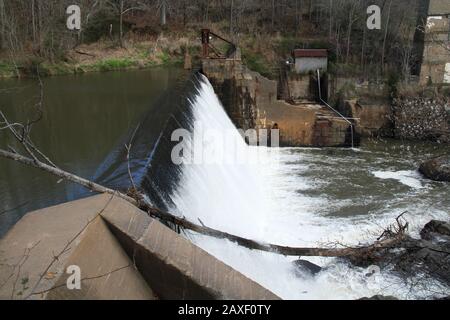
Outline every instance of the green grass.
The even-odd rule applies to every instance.
[[[168,52],[164,51],[159,54],[158,54],[157,58],[161,61],[161,66],[167,66],[182,65],[184,60],[183,59],[182,57],[171,56]]]
[[[148,48],[140,45],[138,52],[135,56],[120,58],[105,59],[89,63],[78,65],[71,63],[63,62],[51,63],[48,61],[44,61],[33,56],[18,62],[21,76],[26,77],[34,77],[38,69],[41,76],[47,76],[73,74],[79,74],[91,72],[105,72],[141,68],[141,67],[148,68],[160,66],[178,66],[183,65],[184,60],[182,56],[175,56],[166,51],[159,53],[156,60],[149,58],[152,56]],[[10,62],[4,60],[0,62],[0,78],[9,78],[17,76],[15,66]]]
[[[446,97],[450,98],[450,86],[447,85],[447,86],[441,88],[441,94]]]
[[[158,56],[158,57],[161,61],[163,65],[165,65],[169,64],[171,59],[169,54],[168,53],[163,51],[164,52],[161,52]]]
[[[249,50],[243,50],[242,53],[242,58],[245,65],[251,70],[259,73],[265,77],[272,78],[273,76],[272,72],[268,66],[270,65],[263,57],[263,56]]]
[[[40,66],[40,70],[45,70],[45,75],[49,76],[50,75],[63,75],[75,73],[75,68],[72,66],[66,63],[61,62],[59,63],[53,63],[55,64],[48,63],[44,63]],[[39,72],[42,73],[42,71]]]
[[[135,65],[136,64],[134,60],[127,58],[123,58],[125,59],[109,59],[100,61],[96,63],[92,66],[93,68],[103,72],[117,70],[126,69],[131,67]]]
[[[0,61],[0,77],[10,77],[15,75],[15,68],[13,64],[8,62],[2,61]]]

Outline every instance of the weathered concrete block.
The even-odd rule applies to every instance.
[[[389,134],[393,125],[391,120],[392,116],[391,108],[389,104],[383,102],[366,104],[358,101],[356,100],[348,100],[344,102],[344,113],[345,113],[356,119],[356,128],[359,134],[363,136],[384,136]]]
[[[96,280],[87,280],[85,291],[77,292],[69,292],[64,285],[66,277],[66,267],[73,264],[79,265],[81,269],[81,277],[96,277],[117,267],[122,267],[131,262],[116,241],[100,221],[99,213],[109,208],[112,203],[110,195],[100,195],[36,211],[28,214],[17,223],[0,241],[0,299],[44,299],[48,298],[57,299],[65,297],[75,299],[125,299],[129,297],[137,299],[146,299],[152,297],[151,291],[136,271],[132,268],[120,270],[109,276],[110,282],[101,277]],[[124,290],[121,281],[126,281],[128,287]]]
[[[127,202],[111,195],[96,196],[44,209],[28,214],[14,226],[0,242],[0,299],[175,299],[279,299],[274,294],[217,259]],[[81,290],[68,290],[66,283],[68,277],[67,266],[76,265],[81,269]]]
[[[145,213],[124,209],[121,215],[113,214],[105,211],[102,215],[110,228],[134,262],[147,282],[157,295],[163,299],[279,299],[277,296],[214,257],[154,219],[147,217]],[[134,224],[144,224],[148,227],[144,230],[134,226]],[[128,203],[124,203],[120,205],[125,209]],[[134,218],[134,214],[141,217]]]
[[[110,232],[102,218],[99,216],[92,222],[83,239],[67,260],[66,266],[76,265],[81,269],[81,290],[69,290],[66,285],[69,274],[64,273],[60,276],[53,289],[47,293],[46,299],[51,300],[55,299],[84,300],[152,300],[157,298],[140,274],[117,240]]]

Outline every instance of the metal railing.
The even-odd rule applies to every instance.
[[[351,147],[354,148],[354,126],[352,122],[346,117],[344,116],[338,111],[329,105],[322,97],[321,84],[321,80],[320,71],[321,70],[317,69],[317,78],[318,86],[319,100],[324,104],[330,109],[338,115],[339,115],[339,117],[346,121],[350,126],[351,134]]]

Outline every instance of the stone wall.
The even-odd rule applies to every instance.
[[[430,140],[444,142],[450,142],[450,130],[449,123],[450,119],[447,112],[449,107],[449,103],[445,101],[431,98],[412,97],[397,99],[392,106],[393,112],[394,133],[396,138],[411,139]]]
[[[244,68],[240,59],[204,59],[202,66],[204,74],[208,77],[225,109],[238,128],[242,128],[246,130],[250,128],[254,128],[257,115],[255,103],[255,98],[249,86],[251,82],[252,78],[244,72]],[[274,94],[274,99],[276,99],[276,90]]]

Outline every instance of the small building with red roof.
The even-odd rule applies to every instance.
[[[319,69],[322,71],[326,71],[328,66],[328,51],[325,49],[296,49],[292,51],[292,56],[294,60],[294,67],[296,72],[303,74],[308,73],[312,70],[314,72]]]

